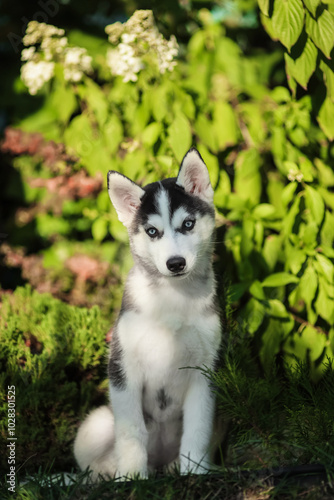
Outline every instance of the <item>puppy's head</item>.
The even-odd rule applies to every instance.
[[[144,267],[150,274],[174,278],[187,276],[200,266],[202,259],[206,259],[211,243],[215,223],[214,218],[213,191],[206,166],[197,150],[193,148],[184,156],[177,178],[172,178],[150,184],[142,188],[126,177],[114,171],[108,172],[108,192],[120,220],[128,228],[132,252],[136,261]]]

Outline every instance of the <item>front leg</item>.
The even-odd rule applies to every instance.
[[[114,387],[111,382],[110,387],[110,396],[115,422],[115,447],[114,451],[117,464],[117,474],[120,476],[134,476],[138,474],[142,477],[147,477],[147,432],[144,420],[142,408],[141,393],[140,387],[135,385],[131,386],[127,384],[126,388],[119,389]]]
[[[192,380],[185,399],[183,410],[183,433],[181,441],[180,454],[180,470],[181,474],[185,474],[189,472],[199,473],[203,473],[207,472],[211,465],[209,454],[209,449],[213,426],[215,399],[213,394],[209,386],[209,382],[201,372],[197,372],[194,376]]]

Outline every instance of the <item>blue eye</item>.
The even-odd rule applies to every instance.
[[[156,237],[158,235],[158,231],[157,229],[153,227],[148,227],[150,228],[146,229],[146,233],[152,238]]]
[[[183,228],[186,230],[190,230],[194,227],[195,223],[195,220],[189,219],[188,219],[183,222]]]

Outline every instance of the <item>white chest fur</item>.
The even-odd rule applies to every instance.
[[[142,389],[144,410],[157,420],[164,420],[170,417],[171,410],[180,411],[191,380],[198,374],[198,367],[212,367],[218,350],[220,339],[220,325],[218,315],[209,306],[212,302],[211,292],[206,293],[205,289],[212,290],[212,284],[203,284],[202,294],[195,293],[192,298],[183,294],[183,288],[165,285],[158,290],[139,272],[134,271],[129,278],[132,292],[131,308],[122,314],[117,325],[117,333],[122,352],[122,363],[127,383],[133,382]],[[164,406],[158,396],[164,390],[164,396],[170,404],[169,411],[162,411],[161,406]]]

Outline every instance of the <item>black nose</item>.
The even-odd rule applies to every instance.
[[[166,263],[168,270],[174,273],[178,273],[184,270],[184,269],[186,265],[186,261],[183,257],[177,256],[169,259],[168,259]]]

